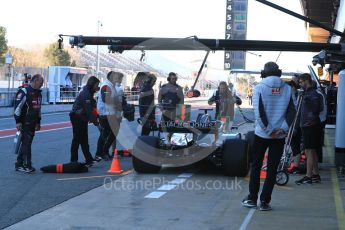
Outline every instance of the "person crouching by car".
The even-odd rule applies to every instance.
[[[72,110],[69,115],[72,125],[73,133],[73,137],[71,145],[71,162],[78,162],[78,149],[80,144],[84,155],[87,167],[91,167],[95,161],[92,156],[89,149],[88,136],[88,123],[90,122],[97,126],[99,125],[97,114],[96,106],[96,102],[94,98],[94,94],[99,90],[99,79],[92,75],[88,80],[86,86],[84,86],[82,90],[77,97],[73,105]]]
[[[234,118],[234,107],[235,99],[234,99],[230,90],[226,82],[223,81],[219,83],[219,86],[217,90],[213,95],[208,101],[208,104],[211,105],[216,102],[216,108],[215,119],[218,120],[222,120],[225,124],[223,132],[229,132],[232,125],[232,122]]]
[[[152,129],[156,124],[155,117],[154,91],[153,87],[155,84],[157,79],[155,75],[150,73],[147,79],[144,83],[139,96],[139,111],[142,124],[142,130],[141,135],[149,135]]]
[[[114,142],[113,148],[116,149],[116,137],[118,134],[120,126],[122,119],[122,115],[124,99],[124,92],[121,83],[123,79],[124,75],[120,72],[111,71],[107,74],[107,78],[101,86],[100,95],[97,102],[97,107],[100,114],[99,118],[100,122],[101,130],[97,145],[97,150],[96,154],[95,159],[99,160],[103,159],[108,161],[111,157],[111,154],[109,154],[109,150],[113,142]]]

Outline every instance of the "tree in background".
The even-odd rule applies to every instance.
[[[3,64],[4,62],[4,55],[7,51],[8,50],[6,36],[6,28],[1,26],[0,27],[0,64]]]
[[[77,65],[75,60],[73,60],[70,65],[72,67],[76,67]]]
[[[245,76],[237,77],[236,86],[237,84],[237,92],[240,92],[241,95],[246,95],[248,88],[248,79],[249,75],[243,75]]]
[[[32,58],[29,57],[29,52],[23,49],[14,47],[9,47],[9,49],[13,57],[13,66],[18,67],[24,67],[31,66],[30,60],[31,62]]]
[[[48,66],[48,62],[46,58],[44,56],[44,48],[46,47],[36,45],[36,46],[29,49],[24,49],[13,47],[9,47],[10,53],[12,54],[13,58],[13,66],[16,67],[28,67],[45,68]]]
[[[255,76],[252,76],[248,74],[242,74],[239,76],[237,76],[236,81],[236,87],[237,93],[239,93],[241,95],[246,95],[248,90],[248,88],[252,88],[258,83],[255,80]]]
[[[46,58],[48,59],[49,65],[58,66],[70,66],[71,62],[71,57],[68,52],[58,48],[58,43],[52,43],[46,48],[44,53]]]
[[[76,67],[80,67],[84,66],[82,61],[81,58],[81,54],[80,50],[66,46],[64,49],[65,50],[68,52],[71,57],[71,65],[69,66]]]

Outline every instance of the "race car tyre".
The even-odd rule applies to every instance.
[[[285,171],[283,170],[281,170],[277,172],[276,179],[276,184],[280,186],[283,186],[287,184],[289,180],[289,174]]]
[[[255,135],[254,131],[249,131],[245,136],[245,140],[247,140],[248,144],[248,148],[249,162],[252,162],[253,148],[254,141]]]
[[[161,170],[161,166],[150,164],[138,158],[146,154],[150,154],[153,158],[157,151],[159,138],[154,136],[139,136],[135,143],[133,148],[132,161],[133,167],[136,172],[141,173],[157,173]]]
[[[246,140],[238,139],[228,139],[224,141],[222,150],[223,152],[223,173],[228,176],[236,176],[245,177],[248,173],[249,169],[248,154],[248,143]]]

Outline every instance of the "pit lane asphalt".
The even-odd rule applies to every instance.
[[[0,138],[0,189],[1,193],[0,200],[0,228],[6,227],[38,213],[104,184],[104,177],[92,177],[106,175],[111,162],[101,162],[90,169],[88,173],[79,175],[90,177],[90,179],[78,180],[57,180],[74,176],[75,178],[76,174],[44,174],[40,172],[39,168],[46,165],[69,162],[72,133],[71,127],[64,129],[41,133],[37,132],[32,147],[32,152],[33,164],[36,168],[37,172],[33,174],[27,174],[14,171],[14,164],[16,156],[12,154],[13,142],[13,138]],[[141,129],[135,122],[130,122],[124,121],[121,128],[118,146],[120,150],[124,146],[130,149]],[[55,123],[69,120],[68,113],[63,113],[43,115],[42,124]],[[89,125],[89,141],[91,153],[95,153],[96,146],[99,133],[96,127]],[[11,119],[0,119],[0,125],[1,129],[5,129],[14,128],[14,121]],[[132,169],[131,158],[121,158],[121,165],[124,170]],[[236,112],[235,124],[243,121],[242,116]],[[196,107],[192,113],[192,118],[195,118],[200,111]],[[245,113],[252,118],[251,109],[246,109]],[[80,151],[79,156],[80,161],[84,160],[82,153]],[[114,176],[115,179],[120,176]]]

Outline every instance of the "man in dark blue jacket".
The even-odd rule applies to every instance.
[[[26,87],[21,88],[18,92],[16,97],[14,111],[14,116],[16,123],[16,127],[18,131],[21,131],[22,135],[21,141],[21,145],[15,166],[16,171],[20,171],[30,173],[35,171],[35,167],[32,167],[31,156],[31,147],[34,136],[36,131],[40,130],[41,112],[41,105],[42,97],[40,88],[42,87],[43,83],[43,77],[39,74],[37,74],[32,77],[30,84]]]
[[[299,80],[300,85],[304,90],[302,97],[302,101],[300,115],[300,126],[302,130],[303,143],[305,148],[305,152],[307,156],[307,171],[306,176],[296,181],[296,184],[308,184],[317,183],[321,181],[320,175],[319,175],[317,150],[322,144],[320,140],[322,133],[320,114],[323,110],[323,99],[322,97],[313,86],[311,77],[309,73],[305,73],[300,75]]]
[[[98,115],[96,107],[96,102],[94,98],[94,93],[99,90],[99,79],[93,76],[91,76],[88,80],[86,85],[77,97],[73,105],[72,110],[70,113],[70,119],[72,124],[73,132],[73,138],[71,146],[71,162],[78,162],[78,149],[80,144],[86,161],[86,166],[91,167],[95,161],[92,156],[89,150],[88,137],[88,123],[90,122],[97,126],[99,125],[98,119]]]
[[[147,79],[146,79],[140,92],[139,99],[139,110],[140,116],[142,123],[142,130],[141,135],[149,135],[152,129],[156,122],[155,121],[155,113],[154,92],[153,87],[155,84],[157,79],[155,75],[151,74],[150,73]]]

